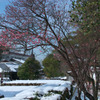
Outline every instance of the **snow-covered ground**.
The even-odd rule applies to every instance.
[[[5,98],[0,99],[1,100],[30,100],[27,98],[33,98],[37,96],[41,99],[39,100],[59,100],[59,99],[61,95],[62,94],[50,92],[48,91],[59,91],[63,92],[66,88],[66,86],[69,90],[70,88],[70,84],[72,83],[68,81],[56,80],[18,80],[14,81],[4,82],[5,83],[13,84],[17,83],[16,84],[20,83],[21,85],[21,83],[26,84],[26,83],[28,84],[33,83],[37,84],[35,83],[44,83],[43,85],[37,86],[0,86],[0,94],[5,96]],[[75,95],[77,95],[77,91],[76,91],[72,99],[73,100],[75,100]],[[83,97],[83,95],[81,96]],[[85,99],[81,99],[83,100]]]
[[[51,100],[52,97],[52,100],[57,100],[60,96],[60,94],[52,94],[54,93],[48,94],[48,91],[53,90],[60,91],[64,91],[66,87],[70,88],[70,82],[58,80],[19,80],[15,81],[5,82],[6,83],[11,83],[9,84],[18,83],[45,83],[44,85],[38,86],[0,86],[0,94],[2,94],[6,97],[1,99],[2,100],[30,100],[25,98],[27,98],[36,97],[37,93],[38,95],[39,93],[41,100]]]

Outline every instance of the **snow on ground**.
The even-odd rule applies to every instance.
[[[71,84],[71,82],[69,81],[57,80],[17,80],[13,81],[8,81],[3,83],[11,83],[9,84],[18,83],[40,83],[53,84],[57,84],[57,85],[61,84],[62,85],[66,83]]]
[[[20,83],[21,85],[21,83],[25,84],[26,83],[44,83],[43,85],[37,86],[0,86],[0,95],[4,95],[6,97],[1,99],[0,100],[30,100],[27,98],[36,97],[38,94],[38,96],[40,99],[41,100],[59,100],[59,99],[61,95],[61,94],[54,93],[52,92],[48,92],[52,90],[59,91],[63,92],[66,88],[70,89],[70,84],[72,83],[68,81],[58,80],[18,80],[14,81],[4,82],[5,83],[13,84],[17,83],[15,84]],[[70,100],[75,100],[75,96],[77,95],[77,89],[72,99]],[[81,96],[82,98],[84,97],[83,92]],[[82,100],[84,100],[83,98]],[[88,100],[87,98],[86,100]],[[75,87],[74,88],[75,90]]]
[[[60,96],[60,94],[53,94],[53,93],[48,96],[45,95],[46,94],[48,95],[48,91],[53,90],[60,91],[64,91],[66,87],[70,87],[70,82],[66,81],[56,80],[26,80],[28,81],[24,80],[19,80],[15,81],[5,82],[6,83],[11,83],[9,84],[18,83],[45,83],[44,85],[38,86],[1,86],[0,89],[0,94],[4,95],[6,97],[1,99],[2,100],[29,100],[24,98],[36,97],[36,94],[42,95],[40,96],[41,100],[51,100],[52,97],[52,100],[57,100]]]

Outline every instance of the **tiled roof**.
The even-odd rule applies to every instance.
[[[15,64],[11,62],[1,62],[0,64],[0,68],[5,72],[16,72],[19,66],[18,64]]]
[[[5,54],[3,55],[8,54],[12,54],[21,56],[30,57],[30,55],[22,54],[22,53],[10,52],[4,52],[1,54]]]
[[[21,54],[21,53],[9,52],[9,54],[13,54],[23,56],[30,57],[30,55]]]
[[[10,69],[4,64],[6,63],[0,63],[0,68],[5,71],[10,71]]]

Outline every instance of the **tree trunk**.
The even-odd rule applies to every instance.
[[[91,100],[95,100],[94,96],[93,96],[88,92],[87,91],[84,85],[83,84],[83,88],[80,89],[84,92],[84,95]]]
[[[81,92],[79,87],[78,90],[78,99],[81,100]]]
[[[96,82],[97,83],[93,82],[93,95],[95,99],[96,100],[98,99],[98,94],[99,82],[99,74],[97,72],[96,78]]]
[[[96,76],[96,80],[97,78],[96,82],[95,93],[95,97],[94,95],[95,99],[96,100],[98,99],[98,94],[99,82],[99,72]]]
[[[95,100],[95,99],[90,93],[86,92],[84,92],[85,96],[91,100]]]

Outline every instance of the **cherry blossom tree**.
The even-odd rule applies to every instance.
[[[28,50],[41,46],[44,49],[49,46],[49,49],[55,49],[58,55],[56,56],[65,62],[64,63],[66,66],[66,70],[68,66],[72,72],[71,76],[75,79],[74,80],[77,84],[79,89],[84,92],[85,95],[91,100],[95,100],[94,96],[92,95],[95,89],[92,89],[92,93],[89,92],[87,88],[87,82],[91,83],[93,87],[94,85],[98,86],[98,85],[95,81],[91,75],[91,72],[93,76],[93,73],[90,66],[95,66],[97,61],[98,60],[96,56],[100,46],[100,40],[92,39],[90,38],[89,40],[86,38],[90,36],[85,36],[81,33],[77,31],[76,34],[72,31],[78,29],[77,25],[73,26],[75,27],[73,28],[70,23],[69,20],[71,20],[70,15],[68,12],[69,7],[68,2],[70,5],[70,0],[69,1],[63,0],[58,0],[60,1],[54,0],[15,0],[12,4],[7,6],[6,9],[6,13],[5,17],[0,18],[2,19],[0,25],[2,29],[0,39],[3,42],[0,42],[3,46],[13,47],[15,45],[21,45],[18,47],[23,48],[25,48],[25,51]]]

